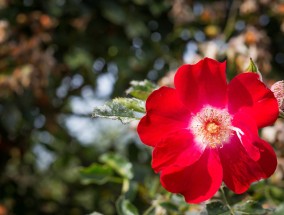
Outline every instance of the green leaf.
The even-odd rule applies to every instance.
[[[77,69],[81,67],[91,68],[93,63],[93,59],[90,53],[89,53],[85,50],[81,48],[74,48],[73,50],[66,55],[64,59],[66,64],[72,69]]]
[[[100,185],[106,183],[112,177],[113,173],[113,172],[112,168],[106,165],[102,165],[94,163],[90,166],[85,168],[80,169],[80,175],[83,183],[87,184],[91,183],[95,183]]]
[[[133,177],[132,166],[132,164],[123,157],[121,155],[113,153],[106,153],[108,154],[104,154],[99,158],[101,162],[105,163],[118,173],[120,175],[123,177],[130,179],[134,178]]]
[[[92,117],[98,117],[111,119],[115,120],[119,120],[123,123],[125,124],[130,122],[134,120],[138,120],[140,118],[135,117],[135,112],[132,110],[123,105],[120,100],[112,100],[101,106],[95,108],[92,114]]]
[[[110,21],[118,25],[123,25],[127,20],[126,14],[122,6],[114,1],[103,1],[102,0],[101,5],[103,8],[102,13],[105,18]]]
[[[148,96],[154,89],[155,85],[150,82],[146,80],[142,82],[138,82],[136,81],[132,82],[132,86],[129,90],[128,88],[128,93],[137,98],[116,98],[111,101],[110,101],[103,105],[95,108],[92,114],[93,117],[98,117],[112,119],[119,120],[123,123],[128,123],[134,120],[139,120],[138,113],[145,113],[145,102],[142,100],[145,100]]]
[[[122,105],[131,110],[142,113],[145,113],[145,102],[139,99],[133,98],[115,98],[113,101],[113,102],[118,103]]]
[[[179,211],[178,206],[171,202],[161,202],[159,205],[168,211],[178,212]]]
[[[143,80],[145,81],[131,81],[130,83],[131,87],[125,92],[128,94],[129,94],[134,97],[142,100],[146,100],[148,98],[149,94],[153,92],[157,87],[155,84],[147,80]]]
[[[120,215],[137,215],[139,214],[137,209],[129,200],[125,199],[125,197],[124,196],[120,196],[116,203],[117,214],[118,213]]]
[[[284,213],[284,204],[280,204],[276,209],[274,213],[272,214],[275,215],[283,215]]]
[[[128,188],[124,195],[125,195],[126,198],[131,200],[135,198],[137,194],[139,186],[138,187],[138,182],[133,180],[129,181],[131,180],[128,180],[129,182]]]
[[[228,207],[225,206],[223,202],[219,201],[211,201],[210,203],[206,204],[206,208],[208,213],[208,215],[230,215],[230,211],[229,211]]]
[[[269,213],[267,212],[271,212],[271,210],[262,208],[262,205],[257,202],[252,200],[248,200],[248,201],[237,204],[233,207],[236,212],[239,212],[244,214],[259,215],[263,215]]]
[[[144,22],[138,19],[130,19],[132,20],[128,20],[126,27],[126,33],[130,38],[142,36],[147,36],[147,35],[149,32]]]
[[[269,186],[268,189],[268,191],[273,199],[282,200],[284,197],[284,191],[281,187],[275,186]]]
[[[100,213],[95,211],[96,212],[93,212],[90,214],[87,215],[104,215]]]
[[[122,193],[124,194],[129,191],[130,186],[130,182],[128,178],[124,178],[123,180],[122,189]]]

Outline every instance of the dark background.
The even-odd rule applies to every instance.
[[[140,0],[0,0],[0,203],[13,214],[86,214],[95,211],[105,214],[116,214],[116,202],[121,193],[121,182],[113,180],[102,184],[83,184],[78,173],[78,168],[99,161],[98,157],[109,152],[115,152],[125,157],[133,166],[134,177],[131,181],[132,191],[127,196],[140,212],[146,211],[152,204],[152,209],[164,211],[163,206],[154,206],[153,201],[159,199],[167,200],[172,197],[159,186],[158,178],[150,168],[151,154],[149,149],[140,143],[135,131],[135,123],[125,126],[109,120],[91,119],[92,109],[113,97],[124,96],[131,80],[142,80],[147,79],[160,84],[172,85],[172,75],[167,72],[174,71],[183,63],[194,63],[206,56],[222,61],[227,59],[228,77],[232,77],[246,68],[250,57],[256,62],[268,86],[284,77],[284,4],[279,1],[268,0],[226,1],[212,1],[170,0],[164,1]],[[272,180],[268,182],[270,190],[254,187],[242,197],[249,196],[271,207],[278,207],[284,197],[283,182],[283,170],[281,166]],[[283,153],[283,122],[279,121],[266,138],[271,138],[281,164]],[[178,204],[178,210],[196,210],[185,204]],[[232,196],[232,201],[239,201],[239,197]],[[171,204],[182,200],[171,200]]]

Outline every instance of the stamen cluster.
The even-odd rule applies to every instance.
[[[205,107],[193,117],[190,124],[190,128],[195,137],[196,140],[204,146],[208,146],[212,148],[222,147],[224,143],[228,142],[230,138],[232,132],[230,128],[231,126],[231,117],[229,113],[224,109],[219,109],[211,107]]]

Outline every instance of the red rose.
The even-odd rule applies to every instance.
[[[140,121],[137,129],[142,142],[154,148],[153,152],[152,167],[156,172],[160,172],[161,184],[170,192],[183,194],[187,203],[199,203],[212,197],[218,190],[223,181],[233,191],[238,194],[246,191],[252,182],[269,177],[275,170],[277,163],[276,156],[271,146],[258,136],[258,129],[273,123],[277,118],[279,113],[277,101],[272,93],[259,79],[258,73],[244,73],[237,76],[227,85],[226,78],[226,62],[220,63],[207,57],[194,65],[184,65],[177,70],[174,82],[176,88],[162,87],[152,93],[146,101],[146,114]]]

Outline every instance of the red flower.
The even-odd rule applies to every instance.
[[[146,114],[141,120],[138,126],[138,133],[142,141],[147,145],[154,147],[152,163],[152,167],[156,172],[160,172],[161,184],[170,192],[183,194],[187,203],[199,203],[212,197],[218,190],[223,181],[233,191],[238,194],[246,191],[252,182],[269,177],[275,170],[277,163],[276,156],[271,146],[258,136],[258,129],[273,123],[278,118],[278,104],[273,94],[259,79],[258,73],[244,73],[237,76],[227,85],[226,78],[226,63],[220,63],[208,57],[194,65],[184,65],[177,70],[174,82],[176,88],[162,87],[152,93],[146,101]]]

